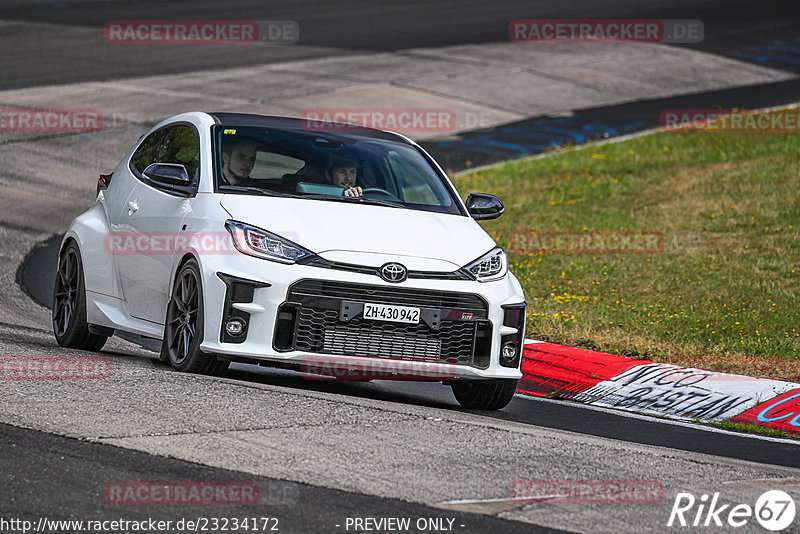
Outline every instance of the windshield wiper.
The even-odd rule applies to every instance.
[[[368,198],[361,196],[363,197],[344,197],[342,198],[351,199],[362,203],[369,204],[378,205],[391,207],[402,208],[406,208],[402,203],[384,200],[372,199]]]
[[[228,184],[220,184],[217,189],[224,190],[247,192],[254,192],[266,196],[297,198],[301,198],[297,195],[270,190],[267,190],[250,186],[243,186]]]
[[[352,197],[318,194],[294,194],[262,189],[250,186],[242,186],[230,184],[222,184],[217,187],[223,191],[227,190],[231,191],[252,192],[265,196],[307,199],[326,200],[330,200],[344,202],[355,202],[367,204],[398,208],[406,208],[403,204],[395,202],[361,197]]]
[[[308,194],[306,195],[298,196],[298,198],[309,198],[321,200],[330,200],[344,202],[353,202],[397,208],[406,208],[403,204],[395,202],[389,201],[365,198],[366,197],[355,197],[339,196],[319,194]]]

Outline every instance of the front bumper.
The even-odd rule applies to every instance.
[[[283,265],[243,255],[204,258],[202,269],[205,309],[203,351],[242,361],[254,361],[293,366],[311,373],[330,368],[331,363],[372,374],[372,378],[430,380],[521,378],[518,360],[501,364],[501,346],[515,339],[521,346],[524,332],[524,311],[521,320],[522,328],[510,326],[508,309],[525,303],[521,287],[512,273],[500,280],[486,283],[462,280],[410,279],[398,284],[388,283],[376,276],[303,265]],[[365,320],[359,315],[364,302],[420,307],[422,316],[419,324],[388,323]],[[245,333],[236,337],[227,334],[223,325],[234,315],[246,323]]]

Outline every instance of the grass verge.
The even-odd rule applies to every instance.
[[[800,134],[697,132],[660,132],[615,143],[566,149],[545,157],[511,161],[454,177],[455,186],[463,193],[477,191],[495,194],[505,201],[506,213],[499,219],[481,224],[509,252],[510,267],[523,285],[528,303],[527,337],[634,357],[721,371],[800,382]],[[622,237],[640,232],[659,237],[658,245],[620,252]],[[590,247],[580,245],[582,235],[592,239]]]
[[[739,423],[727,421],[721,422],[712,422],[707,424],[730,431],[757,434],[773,437],[796,439],[800,439],[800,435],[792,434],[780,429],[770,428],[755,424]],[[707,422],[699,421],[699,423],[705,423]]]

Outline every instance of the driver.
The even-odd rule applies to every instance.
[[[225,179],[232,185],[245,185],[251,181],[250,176],[256,161],[256,146],[252,142],[245,140],[229,142],[223,144],[222,153],[222,158],[223,162],[222,173]]]
[[[364,194],[361,187],[355,185],[357,179],[358,169],[358,162],[356,157],[352,155],[346,154],[330,156],[325,172],[325,178],[332,184],[344,188],[344,196],[351,197],[360,197]]]

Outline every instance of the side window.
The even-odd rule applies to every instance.
[[[192,126],[176,126],[167,130],[158,150],[156,156],[156,162],[161,163],[171,163],[184,165],[192,182],[193,186],[197,182],[200,157],[200,143],[198,134]]]
[[[160,130],[148,136],[135,153],[132,160],[134,166],[141,174],[151,163],[170,163],[181,164],[186,167],[189,177],[193,180],[192,185],[196,184],[199,174],[200,147],[199,136],[193,127],[181,125]]]
[[[140,146],[135,153],[132,159],[133,166],[141,173],[151,164],[157,162],[156,157],[163,138],[167,130],[160,130],[149,135]]]

